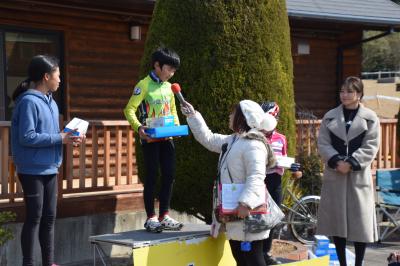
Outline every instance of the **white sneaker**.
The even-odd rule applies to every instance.
[[[164,230],[171,230],[178,231],[182,229],[183,225],[183,223],[179,222],[172,218],[168,215],[165,215],[162,221],[160,221],[161,225],[162,225]]]
[[[148,219],[147,220],[144,225],[145,229],[149,232],[154,232],[159,233],[163,231],[163,227],[156,216],[153,217]]]

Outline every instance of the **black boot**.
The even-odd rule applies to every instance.
[[[282,263],[274,257],[268,254],[264,254],[264,258],[266,263],[266,265],[279,265]]]

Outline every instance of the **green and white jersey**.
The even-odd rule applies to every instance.
[[[160,81],[153,71],[141,81],[134,87],[133,94],[130,99],[124,110],[125,117],[136,132],[138,132],[138,128],[143,124],[146,118],[155,118],[165,116],[174,116],[174,121],[175,125],[179,125],[179,121],[176,109],[174,94],[171,89],[171,83]],[[136,115],[137,108],[139,109],[140,121]]]

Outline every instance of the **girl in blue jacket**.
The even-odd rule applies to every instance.
[[[57,194],[57,177],[58,169],[62,161],[62,143],[78,145],[84,137],[74,137],[69,133],[60,133],[59,122],[59,113],[57,105],[51,94],[57,90],[60,82],[60,73],[57,59],[49,56],[39,55],[32,58],[28,68],[28,78],[17,87],[13,95],[13,99],[16,103],[11,124],[11,146],[13,158],[24,194],[24,200],[26,207],[26,216],[21,235],[21,244],[23,256],[23,266],[35,265],[33,256],[35,236],[39,230],[39,238],[42,254],[42,266],[55,266],[54,261],[54,225],[56,216]]]

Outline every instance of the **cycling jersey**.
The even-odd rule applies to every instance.
[[[287,143],[285,135],[282,134],[276,131],[274,131],[271,136],[267,138],[268,143],[270,144],[273,150],[275,155],[282,156],[287,156]],[[284,172],[284,168],[280,167],[273,167],[275,168],[267,169],[267,174],[276,173],[280,174],[282,176]]]
[[[138,132],[138,128],[145,123],[146,118],[153,118],[173,115],[175,125],[179,125],[179,121],[176,109],[174,95],[171,89],[171,83],[162,81],[156,76],[154,72],[150,72],[150,74],[140,81],[135,87],[133,91],[133,94],[124,110],[125,117],[136,132]],[[136,112],[139,107],[140,121],[136,115]]]

